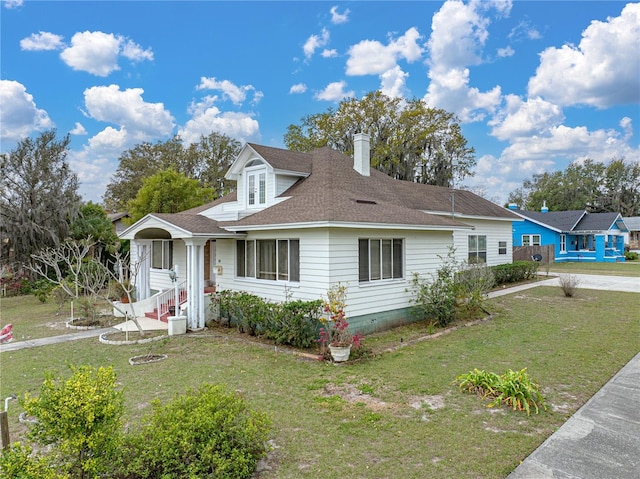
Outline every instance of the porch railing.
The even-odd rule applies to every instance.
[[[156,303],[157,319],[160,320],[165,314],[169,313],[169,307],[174,306],[175,300],[175,286],[157,295],[156,296]],[[177,284],[178,292],[178,300],[179,304],[175,305],[175,315],[179,314],[179,305],[186,300],[187,292],[187,281],[185,280]]]

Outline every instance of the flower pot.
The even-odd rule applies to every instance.
[[[344,347],[328,345],[334,362],[343,362],[348,360],[350,355],[351,345]]]

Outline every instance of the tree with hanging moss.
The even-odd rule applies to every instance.
[[[68,135],[61,139],[56,138],[56,129],[42,132],[36,139],[27,138],[19,142],[14,150],[0,155],[0,244],[3,262],[10,260],[13,265],[22,265],[30,263],[30,255],[44,248],[58,245],[68,236],[71,222],[77,217],[81,202],[78,192],[79,184],[77,176],[71,169],[67,161],[70,139]]]

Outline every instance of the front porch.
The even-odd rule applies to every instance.
[[[576,235],[566,235],[566,239],[563,243],[561,239],[560,249],[555,256],[555,262],[625,262],[624,249],[624,237],[620,234],[614,234],[609,232],[599,234],[587,233]]]

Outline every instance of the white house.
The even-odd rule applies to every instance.
[[[225,177],[237,180],[237,191],[206,205],[176,214],[149,214],[119,235],[131,241],[132,261],[141,263],[137,282],[137,298],[143,300],[172,287],[168,271],[178,264],[179,281],[186,281],[188,327],[193,330],[205,327],[205,286],[215,285],[218,290],[243,290],[276,301],[284,300],[287,294],[295,299],[312,300],[321,298],[334,283],[347,285],[347,314],[352,328],[365,333],[410,321],[410,283],[414,272],[424,275],[434,273],[452,245],[459,259],[476,259],[491,265],[512,262],[512,221],[520,219],[511,212],[470,192],[397,180],[370,168],[369,135],[359,134],[354,137],[354,159],[326,147],[307,153],[249,144],[244,146]]]

